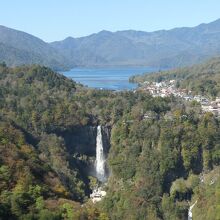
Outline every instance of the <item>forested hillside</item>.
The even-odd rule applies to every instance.
[[[2,64],[0,68],[0,201],[0,219],[97,219],[101,220],[114,219],[161,219],[186,219],[189,206],[187,201],[198,200],[198,208],[211,210],[213,219],[218,219],[219,215],[218,203],[219,187],[219,176],[214,171],[218,168],[220,161],[220,127],[219,120],[210,113],[202,114],[200,106],[193,102],[189,103],[173,98],[154,98],[143,92],[117,92],[96,90],[85,88],[71,80],[45,67],[35,66],[10,68]],[[94,162],[94,155],[89,142],[79,143],[79,136],[86,141],[87,135],[83,132],[99,124],[111,127],[111,147],[109,151],[107,163],[110,171],[110,176],[106,187],[107,195],[100,203],[92,204],[88,197],[97,179],[84,169]],[[194,218],[206,219],[206,214],[200,212],[195,208]],[[201,173],[205,175],[212,175],[212,179],[207,178],[204,185],[200,179]],[[212,188],[208,186],[214,177]],[[208,198],[212,203],[205,203]],[[201,195],[203,188],[206,193]],[[217,205],[212,208],[213,202]]]
[[[124,115],[114,128],[112,134],[112,147],[109,156],[109,163],[113,173],[109,181],[109,191],[104,202],[104,210],[109,213],[112,219],[187,219],[187,212],[188,202],[193,194],[200,185],[199,173],[207,172],[214,167],[219,165],[220,159],[219,155],[220,151],[219,144],[220,137],[219,135],[220,129],[218,120],[214,118],[212,114],[208,113],[204,115],[200,115],[196,106],[185,106],[180,103],[174,103],[170,100],[166,100],[159,98],[155,101],[149,103],[150,99],[146,100],[133,107],[129,113]],[[149,115],[145,120],[141,120],[139,117],[142,111]],[[210,208],[211,204],[204,205],[202,200],[198,202],[203,206]],[[218,175],[216,180],[220,182]],[[204,216],[199,219],[206,219]],[[218,193],[218,187],[215,192]],[[214,209],[214,213],[218,210]]]
[[[0,161],[1,182],[0,189],[1,196],[0,203],[0,219],[71,219],[71,216],[78,218],[85,215],[85,218],[98,218],[100,214],[95,208],[91,207],[80,209],[80,202],[86,201],[90,191],[88,177],[84,176],[79,164],[80,159],[69,153],[65,144],[65,140],[56,134],[60,131],[72,129],[76,126],[83,126],[89,122],[89,114],[85,111],[81,105],[84,105],[83,100],[80,99],[80,94],[76,97],[76,84],[72,81],[58,74],[47,68],[36,66],[11,69],[1,64],[0,71],[0,107],[1,111],[0,136],[0,150],[1,148]]]
[[[42,40],[34,36],[21,31],[16,30],[9,28],[0,25],[0,62],[6,62],[10,66],[17,66],[26,64],[27,65],[34,64],[38,64],[45,65],[57,70],[63,70],[74,66],[74,60],[70,66],[70,64],[67,57],[66,57],[48,44]]]

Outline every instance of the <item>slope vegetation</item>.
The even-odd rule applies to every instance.
[[[216,204],[212,210],[209,202],[207,205],[214,219],[218,219],[218,191],[217,178],[212,191],[207,184],[203,185],[206,192],[203,196],[198,190],[204,189],[199,178],[202,173],[207,174],[219,167],[220,163],[220,128],[219,119],[210,113],[201,114],[201,107],[195,103],[189,103],[173,98],[154,98],[141,91],[135,92],[122,92],[102,91],[85,88],[77,84],[73,81],[44,67],[38,66],[26,66],[14,68],[8,68],[3,63],[0,67],[0,219],[96,219],[101,220],[114,219],[138,219],[181,220],[186,219],[189,206],[187,200],[198,200],[198,207],[207,207],[202,203],[208,198]],[[92,204],[88,197],[94,187],[98,182],[85,168],[94,163],[95,155],[91,151],[90,142],[85,142],[83,147],[78,144],[79,139],[85,139],[89,127],[95,127],[99,124],[112,127],[111,138],[111,146],[107,161],[111,174],[106,187],[107,195],[100,203]],[[205,213],[199,213],[196,208],[193,213],[195,218],[205,219]],[[67,136],[74,137],[69,140]]]

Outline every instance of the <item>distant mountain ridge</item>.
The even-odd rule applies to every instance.
[[[204,24],[191,28],[177,28],[169,30],[162,30],[153,32],[133,31],[134,30],[112,32],[108,31],[103,31],[86,37],[76,38],[69,37],[64,40],[51,43],[52,46],[62,52],[71,60],[76,60],[77,64],[81,66],[103,66],[126,65],[140,65],[168,67],[173,67],[189,65],[200,62],[213,56],[218,56],[220,53],[220,19],[208,24]]]
[[[103,31],[84,37],[77,38],[69,37],[61,41],[47,43],[42,40],[27,33],[0,26],[0,62],[4,61],[9,65],[14,66],[24,64],[39,64],[51,67],[54,69],[63,69],[72,68],[75,66],[120,66],[144,66],[167,67],[169,68],[190,65],[201,62],[208,58],[220,55],[220,19],[207,24],[201,24],[195,27],[189,28],[185,27],[181,28],[176,28],[169,30],[161,30],[153,32],[136,31],[132,30],[112,32],[108,31]]]

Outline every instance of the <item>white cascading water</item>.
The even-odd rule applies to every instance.
[[[97,177],[101,182],[104,182],[106,180],[105,171],[105,157],[103,148],[102,133],[102,129],[100,125],[97,128],[96,146],[96,157],[95,166]]]
[[[192,220],[193,218],[192,210],[196,204],[197,203],[197,199],[196,202],[192,205],[190,207],[188,211],[188,220]]]

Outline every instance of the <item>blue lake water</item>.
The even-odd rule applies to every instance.
[[[116,91],[125,90],[129,90],[133,89],[137,87],[137,85],[132,83],[129,83],[129,78],[133,75],[141,74],[147,72],[159,71],[158,70],[158,69],[147,67],[118,67],[116,68],[75,68],[71,70],[66,72],[62,72],[65,76],[74,80],[84,85],[92,88],[103,89],[118,90]]]

